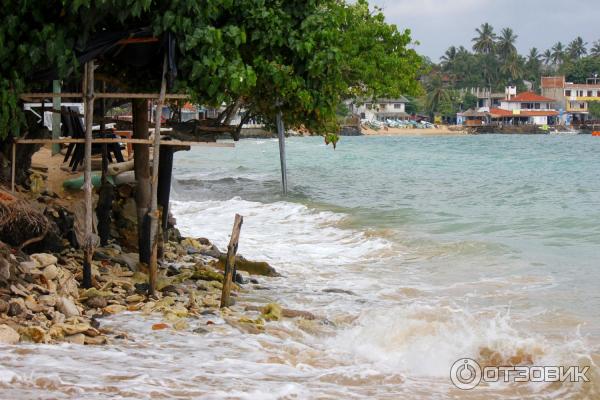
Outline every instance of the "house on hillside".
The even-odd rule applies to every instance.
[[[394,120],[407,120],[411,117],[406,112],[406,105],[408,101],[404,96],[396,99],[380,99],[372,101],[366,101],[363,103],[352,103],[348,105],[352,114],[360,116],[361,119],[366,119],[372,121],[382,121],[384,122],[389,119]]]

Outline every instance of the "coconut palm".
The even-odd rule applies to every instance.
[[[592,47],[590,51],[590,55],[596,57],[600,57],[600,40],[598,40],[594,42]]]
[[[528,61],[531,62],[540,62],[542,56],[539,52],[539,50],[535,47],[534,47],[530,49],[528,56]]]
[[[440,58],[441,60],[442,67],[445,69],[452,65],[456,58],[457,53],[457,49],[455,46],[451,46],[451,47],[447,49],[443,56]]]
[[[440,75],[436,73],[430,80],[427,85],[427,92],[428,92],[426,100],[426,109],[432,114],[438,111],[440,104],[449,100],[449,93],[444,85]]]
[[[513,83],[518,80],[522,78],[524,73],[524,61],[522,57],[515,52],[509,55],[501,66],[500,71],[510,79]]]
[[[478,53],[487,54],[493,53],[495,49],[495,42],[498,36],[494,33],[493,28],[489,23],[485,23],[480,26],[481,27],[476,29],[477,36],[472,39],[473,45],[473,50]]]
[[[552,51],[549,49],[547,49],[541,56],[543,62],[545,66],[550,66],[552,63]]]
[[[499,55],[504,59],[508,58],[512,54],[517,52],[515,45],[516,40],[518,36],[514,34],[513,30],[510,28],[504,28],[501,33],[496,44],[496,48]]]
[[[553,65],[558,66],[562,64],[565,59],[565,49],[563,44],[559,41],[559,42],[555,44],[552,48],[552,57],[551,55],[552,63]]]
[[[586,50],[587,43],[579,36],[570,42],[566,50],[567,54],[573,59],[579,59],[587,54],[587,48]]]

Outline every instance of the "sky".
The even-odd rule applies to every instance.
[[[429,57],[433,61],[437,63],[448,47],[462,45],[471,50],[472,44],[471,39],[476,36],[475,29],[485,22],[489,22],[498,34],[504,26],[512,28],[518,36],[516,46],[521,54],[526,54],[531,47],[537,47],[541,53],[558,41],[562,41],[565,45],[579,35],[587,42],[589,48],[593,42],[600,39],[598,24],[600,13],[600,0],[371,0],[369,3],[383,7],[388,22],[396,24],[401,29],[409,28],[412,32],[412,39],[420,42],[416,49],[419,53]]]

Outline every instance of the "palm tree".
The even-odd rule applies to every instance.
[[[552,55],[551,57],[553,65],[558,66],[562,64],[565,59],[565,49],[563,44],[559,41],[559,42],[555,44],[552,48]]]
[[[552,64],[552,51],[549,49],[548,49],[541,55],[542,59],[542,60],[545,66],[548,66]]]
[[[435,74],[427,84],[427,88],[426,109],[432,114],[438,111],[440,104],[444,102],[449,100],[449,94],[439,74]]]
[[[446,69],[455,61],[457,53],[457,50],[455,46],[451,46],[451,47],[447,49],[443,56],[440,58],[442,62],[441,63],[443,68]]]
[[[504,28],[502,31],[500,36],[496,45],[497,49],[499,55],[504,59],[508,58],[512,54],[517,52],[515,45],[516,40],[518,36],[514,34],[513,30],[510,28]]]
[[[522,78],[524,73],[523,58],[515,52],[510,54],[500,68],[500,71],[507,76],[512,83]]]
[[[594,42],[592,47],[590,51],[590,55],[596,57],[600,57],[600,40],[598,40]]]
[[[495,49],[495,41],[497,37],[493,30],[493,27],[489,23],[485,23],[480,26],[482,27],[475,29],[478,36],[472,39],[473,45],[473,50],[478,53],[487,54],[492,53]]]
[[[587,43],[579,36],[572,41],[571,41],[566,50],[569,56],[573,59],[578,59],[587,54],[587,48],[586,50]]]
[[[540,62],[540,60],[542,56],[539,52],[539,50],[535,47],[534,47],[530,49],[528,56],[528,62]]]

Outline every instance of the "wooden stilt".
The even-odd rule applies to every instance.
[[[158,202],[157,198],[158,192],[158,177],[160,158],[160,132],[162,113],[162,108],[164,103],[166,92],[167,54],[164,54],[163,66],[160,95],[156,105],[154,138],[153,151],[152,176],[152,199],[149,213],[150,223],[151,253],[149,267],[149,295],[155,295],[158,265],[158,236],[159,232],[158,225]]]
[[[92,185],[91,170],[92,136],[94,97],[94,60],[85,63],[85,81],[84,85],[85,111],[85,135],[84,158],[84,187],[85,209],[85,237],[83,247],[84,252],[83,275],[83,287],[88,288],[92,287],[92,278],[91,273],[92,257],[94,249],[93,231]]]
[[[162,209],[161,220],[161,230],[163,234],[163,241],[167,240],[168,217],[169,211],[170,193],[172,177],[173,159],[175,148],[171,147],[165,147],[160,150],[159,162],[160,168],[158,182],[158,194],[157,192],[158,206]]]
[[[276,122],[278,133],[279,146],[281,167],[282,183],[283,194],[287,196],[287,175],[286,164],[285,141],[285,130],[281,111],[277,115]]]
[[[233,272],[235,268],[235,259],[238,248],[238,245],[241,228],[243,221],[243,217],[238,214],[236,214],[227,253],[227,257],[225,265],[224,278],[220,307],[222,308],[230,306],[230,294],[233,277]]]
[[[12,151],[11,172],[11,189],[12,193],[15,193],[15,189],[16,171],[16,142],[13,141],[12,146]]]

